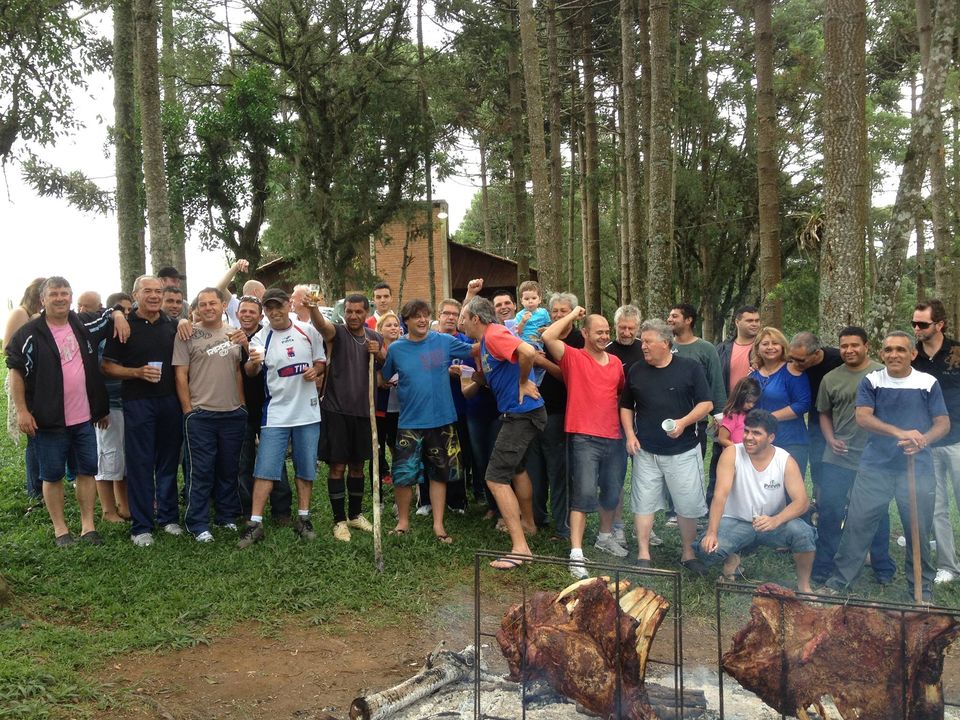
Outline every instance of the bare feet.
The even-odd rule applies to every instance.
[[[102,516],[102,520],[106,522],[111,523],[118,524],[126,522],[130,518],[123,518],[120,514],[116,513],[108,514],[104,513]]]

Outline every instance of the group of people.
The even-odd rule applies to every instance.
[[[264,539],[267,503],[274,522],[312,540],[311,499],[318,461],[326,463],[333,538],[348,543],[352,532],[373,530],[362,509],[367,487],[366,464],[379,451],[382,483],[392,483],[397,515],[393,535],[406,535],[415,497],[440,543],[452,543],[444,511],[463,511],[471,491],[510,538],[510,548],[492,567],[510,571],[531,555],[526,536],[552,524],[553,538],[569,543],[569,572],[580,579],[588,575],[583,546],[588,514],[600,513],[595,549],[623,559],[630,554],[623,522],[624,479],[631,464],[630,504],[636,537],[636,566],[651,567],[656,513],[665,512],[680,533],[680,566],[701,576],[716,562],[727,580],[741,576],[740,553],[758,543],[793,552],[799,590],[846,591],[868,561],[878,583],[891,583],[896,567],[889,551],[888,502],[896,498],[905,530],[907,581],[912,584],[911,527],[905,478],[907,457],[915,458],[923,593],[960,575],[949,516],[949,491],[960,492],[960,401],[960,347],[945,335],[945,312],[939,300],[916,305],[912,335],[896,331],[877,341],[882,366],[869,358],[870,340],[862,327],[844,327],[834,348],[805,331],[788,340],[750,305],[736,310],[733,337],[716,346],[696,336],[697,311],[685,302],[670,308],[666,318],[645,319],[632,304],[618,308],[612,321],[584,311],[571,293],[556,293],[545,302],[537,282],[520,285],[521,312],[511,291],[496,291],[485,299],[482,278],[470,281],[464,301],[445,299],[436,308],[414,299],[395,312],[390,285],[377,284],[372,300],[356,292],[343,299],[342,322],[332,322],[309,287],[297,285],[292,293],[251,280],[235,295],[227,287],[247,263],[238,260],[219,283],[199,291],[187,310],[175,268],[138,278],[130,295],[84,292],[76,300],[64,277],[33,282],[9,321],[5,339],[13,428],[27,434],[27,493],[44,498],[58,546],[76,542],[65,521],[63,476],[74,477],[81,517],[80,542],[101,543],[93,512],[98,494],[104,521],[130,521],[132,542],[150,546],[156,530],[213,542],[212,524],[237,530],[240,549]],[[710,436],[714,447],[705,485],[704,460]],[[292,457],[297,509],[285,468]],[[813,504],[803,484],[808,466],[813,484]],[[936,535],[936,566],[926,538]]]

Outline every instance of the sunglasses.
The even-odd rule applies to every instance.
[[[254,303],[261,307],[263,306],[260,299],[254,296],[250,295],[246,295],[239,298],[238,303],[249,302]]]
[[[927,329],[934,324],[933,322],[921,321],[912,321],[911,325],[915,328],[923,329]]]

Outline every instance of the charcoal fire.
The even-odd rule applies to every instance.
[[[752,602],[749,622],[733,637],[732,648],[721,657],[724,670],[777,711],[805,719],[809,708],[814,707],[821,718],[828,718],[821,699],[830,695],[843,720],[872,719],[943,720],[944,702],[941,680],[944,650],[960,633],[960,624],[947,614],[908,611],[902,618],[900,612],[842,605],[817,607],[799,599],[792,591],[770,583],[758,587]]]
[[[545,680],[558,692],[602,717],[616,716],[633,720],[644,720],[657,717],[648,700],[644,679],[650,647],[670,604],[664,598],[641,586],[628,591],[629,583],[621,581],[619,606],[613,594],[617,587],[606,578],[594,578],[573,584],[560,593],[538,591],[525,604],[512,606],[504,617],[496,637],[510,669],[509,679],[514,681]],[[617,697],[617,668],[620,672],[620,693]]]

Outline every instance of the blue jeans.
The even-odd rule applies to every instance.
[[[254,473],[255,478],[276,482],[281,480],[283,467],[285,463],[288,444],[292,445],[292,454],[295,477],[308,482],[313,482],[316,474],[316,464],[320,431],[320,421],[305,425],[286,427],[260,427],[260,443],[255,464]]]
[[[252,494],[254,481],[253,472],[257,454],[256,442],[260,432],[259,419],[248,419],[245,429],[243,441],[240,451],[238,473],[238,486],[242,517],[249,517],[252,509]],[[291,516],[292,494],[285,461],[282,467],[281,480],[274,483],[270,496],[271,513],[274,519]]]
[[[820,500],[818,504],[818,540],[812,575],[817,582],[823,582],[835,572],[834,558],[839,547],[842,534],[842,528],[847,516],[847,507],[849,495],[858,471],[829,463],[823,463],[821,467]],[[889,553],[889,514],[884,512],[881,516],[870,546],[871,565],[875,576],[883,580],[891,579],[896,572],[896,565]]]
[[[128,494],[131,517],[131,536],[151,532],[156,524],[163,525],[179,522],[179,509],[177,493],[177,474],[182,444],[182,414],[179,402],[175,394],[160,397],[124,401],[124,439]]]
[[[44,482],[58,482],[62,480],[68,465],[74,468],[74,480],[78,474],[91,477],[97,474],[98,459],[96,434],[92,422],[88,421],[57,430],[38,430],[33,440],[40,480]]]
[[[793,553],[814,552],[817,530],[799,518],[795,518],[773,530],[765,532],[757,532],[750,521],[726,516],[721,518],[717,535],[718,547],[714,553],[704,553],[700,545],[701,535],[693,546],[700,557],[707,563],[722,562],[728,557],[752,545],[763,545],[776,548],[787,547]]]
[[[870,469],[865,472],[859,472],[851,490],[847,518],[835,560],[836,568],[826,585],[837,590],[845,590],[854,583],[861,570],[876,533],[878,525],[889,515],[889,504],[892,498],[896,501],[906,539],[905,574],[910,592],[914,589],[910,504],[907,480],[903,471]],[[936,568],[932,560],[929,542],[931,538],[936,484],[932,473],[922,466],[916,472],[917,504],[919,527],[922,592],[928,598],[932,592]]]
[[[187,530],[196,535],[208,530],[210,517],[209,508],[211,497],[215,503],[215,523],[222,525],[236,522],[241,512],[238,484],[238,461],[248,414],[244,408],[226,412],[196,410],[184,416],[185,454],[185,485],[187,500],[184,519]]]
[[[547,507],[549,498],[550,512],[555,528],[554,533],[557,537],[569,538],[568,482],[566,457],[567,449],[567,436],[564,430],[564,414],[547,414],[547,424],[543,431],[531,444],[527,452],[526,466],[532,484],[534,521],[539,528],[548,524]]]
[[[469,440],[472,452],[474,492],[477,496],[482,489],[489,509],[498,512],[495,500],[484,479],[486,474],[488,462],[501,426],[501,421],[499,416],[492,418],[481,418],[468,415],[467,419]]]
[[[621,438],[612,439],[574,433],[569,435],[570,469],[570,509],[585,513],[594,512],[600,509],[607,511],[615,510],[619,502],[620,492],[624,484],[626,458],[624,442]]]

